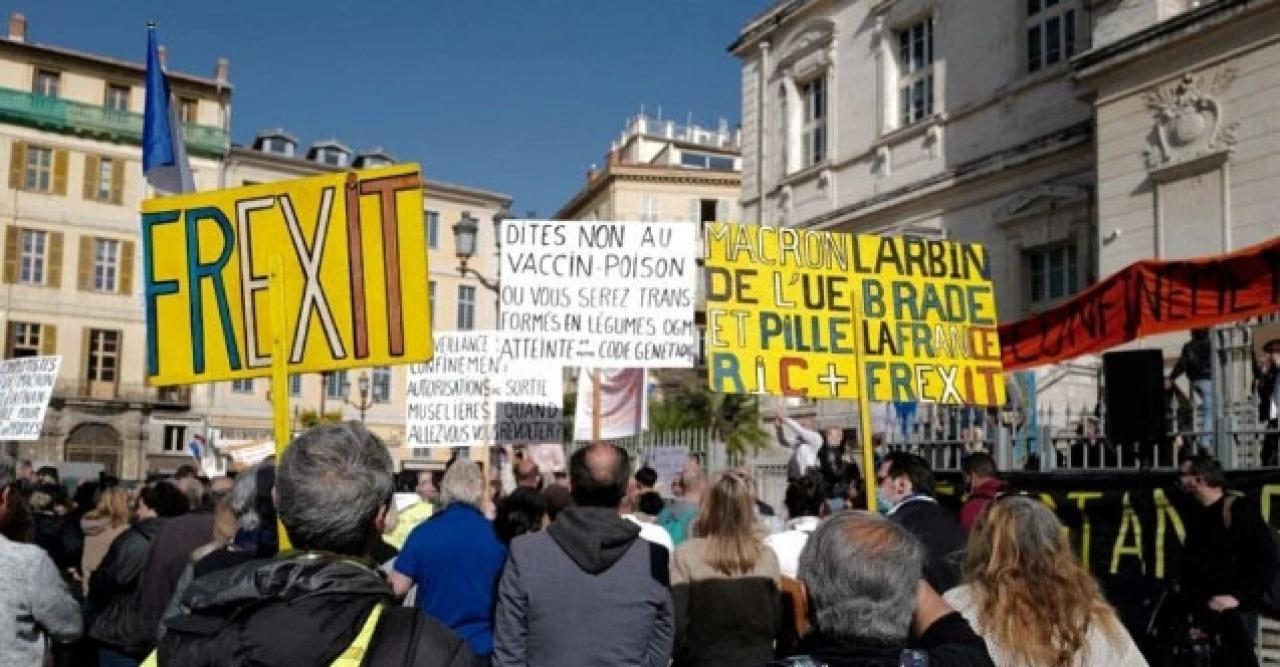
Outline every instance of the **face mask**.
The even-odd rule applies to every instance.
[[[885,488],[882,486],[877,488],[877,496],[876,500],[877,504],[877,511],[883,515],[887,515],[893,508],[895,503],[888,496]]]

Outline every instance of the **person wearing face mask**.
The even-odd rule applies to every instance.
[[[963,562],[967,537],[965,532],[950,511],[940,506],[933,497],[934,477],[926,461],[919,456],[901,452],[890,452],[877,469],[877,505],[881,513],[913,534],[925,546],[926,558],[924,572],[925,579],[940,595],[961,583]]]
[[[1280,442],[1280,382],[1276,382],[1280,374],[1280,337],[1268,339],[1262,347],[1263,353],[1259,361],[1260,371],[1256,381],[1256,394],[1259,400],[1259,420],[1266,423],[1267,432],[1265,436],[1261,453],[1261,465],[1266,466],[1277,466],[1277,446]]]

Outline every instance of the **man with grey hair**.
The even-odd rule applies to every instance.
[[[814,630],[802,640],[792,656],[781,663],[790,666],[864,667],[927,664],[931,667],[988,667],[993,665],[985,645],[959,613],[950,608],[921,577],[925,554],[922,545],[903,527],[878,516],[859,511],[847,511],[829,517],[811,535],[801,554],[798,573]],[[911,661],[927,655],[927,663]]]
[[[441,480],[439,498],[442,509],[413,529],[395,562],[390,579],[397,595],[403,597],[417,584],[415,605],[425,614],[440,621],[463,637],[478,656],[484,657],[493,652],[493,612],[499,578],[508,553],[481,509],[487,487],[482,470],[476,463],[460,458],[449,467]]]
[[[393,492],[392,461],[384,443],[356,422],[318,426],[297,437],[280,457],[275,480],[276,511],[295,550],[267,560],[256,560],[194,579],[180,603],[188,612],[165,621],[166,632],[159,645],[158,664],[192,666],[223,665],[234,656],[236,664],[276,665],[381,664],[417,664],[459,667],[474,665],[474,656],[461,639],[435,621],[395,604],[393,591],[368,558],[383,533]]]
[[[0,535],[0,665],[43,665],[49,641],[70,642],[81,636],[83,622],[79,606],[71,594],[50,557],[38,546],[13,542]],[[17,500],[17,480],[15,460],[0,453],[0,524],[5,519]]]

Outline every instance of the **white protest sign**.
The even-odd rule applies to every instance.
[[[408,445],[413,448],[556,442],[562,438],[562,372],[559,366],[522,364],[501,356],[498,333],[489,331],[435,332],[435,356],[429,363],[410,365],[407,377],[406,426]]]
[[[698,227],[691,223],[639,222],[585,222],[506,220],[501,227],[501,329],[503,352],[511,358],[569,365],[608,368],[693,368],[699,355],[694,313],[699,268],[696,261]]]
[[[689,448],[682,446],[656,446],[648,449],[646,456],[646,465],[654,469],[658,475],[656,490],[663,496],[671,496],[671,483],[683,470],[689,457]]]
[[[31,441],[38,440],[41,435],[45,413],[53,391],[61,361],[61,356],[43,356],[11,359],[0,362],[0,440]]]

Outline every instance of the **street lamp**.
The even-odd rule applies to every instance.
[[[359,411],[361,424],[365,422],[367,412],[372,406],[374,402],[369,399],[370,389],[370,380],[368,372],[363,372],[358,379],[358,388],[360,399],[359,403],[353,402],[349,399],[350,382],[345,382],[343,387],[344,401],[349,405]]]
[[[475,256],[478,244],[478,233],[479,229],[478,220],[468,211],[464,211],[461,215],[459,221],[452,226],[455,244],[455,253],[458,260],[458,270],[460,275],[465,276],[470,275],[489,291],[498,293],[500,283],[499,279],[490,279],[467,266],[469,260]],[[495,238],[499,235],[501,221],[511,216],[510,212],[505,207],[493,216]]]

